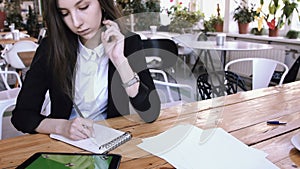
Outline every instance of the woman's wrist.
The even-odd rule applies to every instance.
[[[124,60],[117,65],[115,65],[118,72],[119,72],[122,82],[122,83],[126,83],[132,79],[133,77],[134,79],[134,73],[129,63],[128,62],[127,58],[124,59]]]
[[[47,118],[42,121],[41,121],[40,125],[36,128],[36,132],[41,133],[50,134],[52,133],[64,135],[64,133],[66,129],[66,124],[68,121],[69,120],[61,119],[53,119]]]
[[[125,65],[123,64],[128,64],[128,61],[126,57],[124,56],[122,57],[121,57],[117,59],[111,59],[112,62],[116,68],[118,70],[119,69],[123,69],[121,68]]]

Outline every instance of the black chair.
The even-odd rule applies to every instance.
[[[247,91],[246,85],[244,80],[238,75],[230,71],[215,71],[217,72],[204,73],[198,76],[197,81],[197,88],[202,100],[210,99],[213,98],[221,96],[233,94],[238,92],[239,91]]]
[[[177,46],[173,40],[169,39],[145,39],[147,40],[143,40],[143,45],[146,58],[147,65],[148,68],[153,68],[164,69],[171,68],[175,66],[178,58],[178,50]],[[147,59],[148,58],[150,58],[151,56],[151,60]]]
[[[176,66],[178,58],[178,50],[177,46],[173,40],[167,39],[146,39],[148,40],[143,40],[143,44],[147,65],[152,76],[157,89],[161,91],[165,91],[164,95],[168,97],[165,101],[161,98],[162,103],[170,102],[179,101],[181,100],[180,89],[184,88],[188,88],[187,85],[182,84],[178,84],[175,78],[170,75],[169,70]]]
[[[296,80],[300,65],[300,56],[298,56],[298,57],[293,64],[289,69],[289,70],[283,82],[283,84],[293,82]],[[274,82],[278,84],[280,80],[283,73],[282,71],[275,71],[272,77],[271,82]]]

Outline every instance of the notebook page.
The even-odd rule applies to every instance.
[[[51,138],[59,140],[77,147],[94,153],[102,153],[105,151],[100,151],[99,148],[102,145],[107,143],[115,138],[116,138],[124,134],[124,132],[112,128],[97,124],[94,124],[95,138],[89,138],[81,140],[75,141],[62,136],[57,134],[50,134],[50,136]]]

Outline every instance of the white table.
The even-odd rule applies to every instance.
[[[265,50],[274,48],[271,45],[258,43],[249,42],[239,41],[226,41],[223,46],[217,46],[215,41],[185,41],[181,43],[187,47],[191,47],[189,48],[204,50],[206,55],[207,54],[208,54],[211,60],[211,55],[209,51],[213,50],[217,51],[221,51],[221,61],[223,65],[223,67],[225,67],[226,61],[226,52],[229,51],[244,51],[261,50]],[[194,69],[196,64],[199,60],[199,57],[198,57],[194,66],[192,69],[192,72]]]
[[[139,34],[143,40],[148,39],[173,39],[171,38],[179,35],[180,35],[180,34],[172,32],[163,32],[159,31],[153,34],[153,33],[150,32],[152,31],[136,31],[135,33]]]

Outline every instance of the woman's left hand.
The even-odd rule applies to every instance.
[[[110,20],[104,20],[103,23],[106,27],[106,31],[102,32],[101,36],[101,40],[104,46],[106,53],[110,59],[116,67],[120,65],[126,59],[124,55],[124,35],[121,33],[117,23]]]

